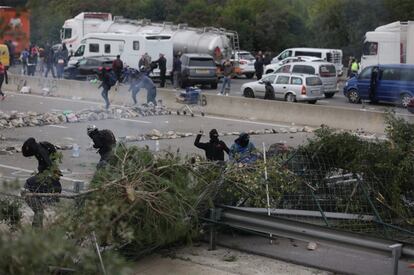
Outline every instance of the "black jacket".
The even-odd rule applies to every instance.
[[[95,130],[90,133],[89,136],[93,141],[94,145],[92,146],[97,149],[101,157],[101,160],[109,158],[112,149],[116,143],[116,140],[112,131],[105,129],[103,130]]]
[[[166,71],[166,65],[167,61],[165,57],[161,57],[155,62],[158,63],[158,68],[159,66],[160,71]]]
[[[224,161],[224,152],[229,153],[229,149],[224,142],[219,140],[217,141],[212,141],[205,143],[200,142],[201,136],[203,135],[199,134],[198,134],[195,140],[194,145],[198,148],[205,150],[206,156],[207,159],[213,161]]]

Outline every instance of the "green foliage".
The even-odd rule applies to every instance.
[[[92,243],[85,244],[85,247],[78,246],[74,241],[67,238],[63,232],[54,230],[44,231],[24,230],[18,234],[2,233],[0,237],[0,270],[1,274],[18,275],[59,274],[55,272],[60,268],[66,268],[74,271],[69,274],[80,274],[84,275],[91,274],[99,274],[99,260]],[[127,274],[128,270],[125,267],[125,262],[115,255],[110,253],[104,252],[103,257],[107,274]]]
[[[412,215],[411,210],[403,205],[402,196],[412,197],[413,193],[412,184],[414,180],[414,166],[413,149],[414,125],[408,123],[389,114],[387,118],[387,133],[390,141],[375,141],[375,142],[364,140],[350,133],[337,133],[330,129],[326,128],[322,128],[316,132],[316,137],[308,141],[306,145],[301,147],[300,151],[312,153],[315,159],[324,160],[327,165],[324,167],[325,171],[322,175],[339,169],[359,175],[364,182],[368,184],[368,190],[372,196],[372,200],[381,205],[383,209],[392,210],[397,216],[406,218]]]
[[[21,208],[21,204],[17,200],[13,200],[9,198],[1,196],[0,199],[0,221],[14,227],[19,225],[22,217]]]

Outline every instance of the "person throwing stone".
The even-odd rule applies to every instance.
[[[229,149],[225,143],[222,141],[218,139],[219,135],[216,129],[212,129],[209,133],[210,141],[205,143],[200,142],[200,140],[203,134],[203,131],[200,131],[200,132],[196,137],[194,144],[197,148],[202,149],[205,151],[206,156],[207,160],[214,161],[224,161],[224,153],[225,151],[228,155],[229,153]]]

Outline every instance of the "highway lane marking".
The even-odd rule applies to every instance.
[[[18,167],[6,165],[0,164],[0,167],[3,168],[14,170],[25,172],[32,174],[35,171]],[[68,177],[61,177],[61,179],[74,182],[78,181],[82,181],[80,179],[76,179]]]
[[[148,121],[138,120],[130,119],[122,118],[119,120],[133,122],[139,123],[150,124],[153,122]]]
[[[260,125],[264,125],[269,126],[287,128],[291,127],[293,126],[286,125],[269,123],[261,122],[257,122],[253,121],[236,119],[220,117],[212,116],[203,116],[206,118],[214,119],[219,120],[223,120],[236,122],[252,124]]]
[[[69,127],[58,125],[47,125],[48,127],[52,127],[66,129]]]

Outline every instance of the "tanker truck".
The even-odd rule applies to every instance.
[[[371,65],[384,64],[414,64],[414,51],[412,50],[414,47],[414,21],[399,21],[377,27],[374,31],[366,32],[363,50],[363,54],[361,58],[361,68]]]
[[[61,31],[61,35],[62,43],[66,43],[69,48],[76,49],[84,36],[88,33],[95,32],[103,33],[107,32],[114,33],[136,33],[156,35],[165,35],[171,37],[174,53],[200,53],[209,54],[218,59],[230,57],[233,50],[239,50],[238,33],[224,29],[211,27],[197,28],[190,27],[186,24],[174,24],[170,22],[154,23],[147,19],[137,20],[128,19],[121,17],[114,17],[109,13],[94,13],[84,12],[71,19],[65,21]]]

